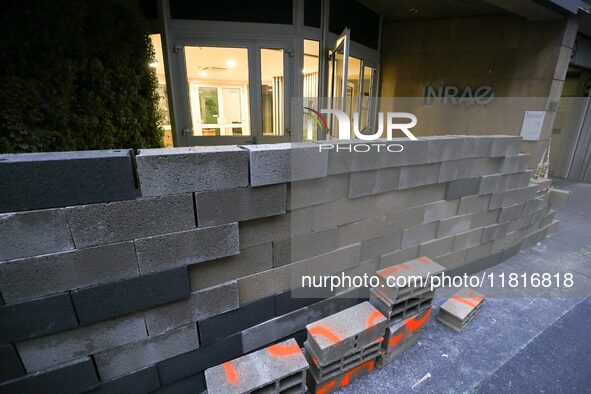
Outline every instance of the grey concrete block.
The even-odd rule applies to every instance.
[[[21,376],[25,375],[25,371],[21,362],[18,354],[13,344],[5,344],[0,346],[0,383],[10,380],[15,379]]]
[[[454,242],[453,251],[456,251],[468,248],[481,242],[483,231],[484,233],[484,228],[480,227],[481,228],[476,228],[456,235]]]
[[[47,368],[99,352],[147,338],[145,322],[141,314],[137,314],[82,327],[67,331],[21,342],[16,345],[26,370],[32,372]]]
[[[379,237],[385,234],[386,226],[390,232],[397,226],[391,224],[387,225],[385,223],[385,218],[382,216],[374,216],[360,221],[347,224],[338,227],[337,232],[337,246],[342,247],[367,240]]]
[[[402,230],[406,228],[410,228],[423,223],[424,213],[425,213],[426,205],[421,205],[421,206],[405,209],[397,212],[391,213],[385,216],[385,223],[391,227],[391,229],[395,229]]]
[[[439,177],[439,182],[448,182],[456,179],[467,178],[496,173],[501,159],[499,158],[491,158],[485,157],[483,158],[476,158],[447,161],[442,162]]]
[[[424,242],[436,237],[438,222],[429,223],[420,225],[407,229],[403,230],[403,235],[401,243],[401,248],[404,249],[408,248],[408,247],[419,243]]]
[[[450,270],[465,264],[466,258],[467,250],[460,250],[454,251],[437,257],[437,262],[446,268],[446,270]]]
[[[43,254],[61,252],[74,249],[72,238],[65,214],[64,209],[48,209],[50,210],[28,211],[30,212],[0,214],[0,238],[3,244],[0,250],[0,261],[9,260]]]
[[[516,189],[528,186],[531,173],[531,171],[526,171],[518,173],[505,175],[499,174],[486,175],[482,176],[479,192],[480,195],[501,192],[510,189]]]
[[[437,238],[440,238],[452,235],[466,231],[470,229],[471,222],[472,218],[472,214],[465,214],[467,215],[456,216],[449,218],[441,220],[439,223],[437,231]]]
[[[0,344],[5,344],[20,341],[74,328],[78,325],[75,312],[68,293],[56,295],[37,299],[31,301],[0,306]]]
[[[165,386],[154,392],[154,394],[168,394],[191,393],[202,393],[207,391],[206,388],[205,378],[203,372],[199,372],[196,374],[194,374]]]
[[[149,335],[152,336],[198,321],[239,308],[238,286],[236,281],[231,281],[218,285],[193,292],[188,299],[168,304],[148,310],[144,312],[145,324]]]
[[[539,192],[544,191],[550,188],[552,184],[552,179],[544,178],[533,178],[529,181],[532,183],[538,185],[538,190]]]
[[[469,288],[462,288],[450,298],[443,303],[440,308],[440,312],[438,319],[443,323],[458,332],[462,331],[463,329],[476,314],[479,310],[485,297],[481,293]]]
[[[464,158],[474,158],[489,157],[491,153],[494,137],[484,136],[463,136],[464,140],[462,156]]]
[[[249,185],[249,173],[248,152],[236,146],[196,146],[194,147],[154,149],[144,149],[140,150],[136,160],[142,195],[146,197],[173,194],[245,187]]]
[[[439,174],[441,163],[433,163],[421,165],[401,167],[398,189],[405,189],[438,183]]]
[[[346,224],[363,220],[369,216],[369,199],[367,197],[355,199],[344,199],[313,207],[304,209],[309,211],[311,217],[305,217],[309,223],[311,221],[313,231],[319,231],[332,228]],[[295,212],[292,212],[292,234],[296,233],[305,223],[296,222],[294,218]]]
[[[295,340],[291,339],[279,343],[208,369],[205,371],[208,393],[213,394],[235,394],[255,392],[271,393],[288,392],[290,388],[296,392],[303,390],[305,378],[305,372],[308,368],[308,364]]]
[[[529,154],[519,154],[515,156],[507,156],[503,158],[501,164],[499,168],[499,172],[503,174],[511,174],[526,171],[529,159]]]
[[[445,184],[434,184],[410,189],[401,190],[393,192],[385,193],[378,195],[373,195],[369,197],[369,209],[368,216],[392,215],[396,212],[442,200],[445,198]]]
[[[282,143],[280,144],[269,144],[247,145],[241,147],[249,152],[250,182],[252,186],[259,186],[325,177],[328,169],[328,152],[324,151],[320,152],[318,144],[312,143]]]
[[[489,209],[491,210],[505,206],[512,205],[529,200],[534,198],[534,197],[537,192],[537,185],[533,185],[527,187],[496,193],[492,195],[490,204],[489,205]]]
[[[466,259],[467,262],[471,262],[477,260],[490,254],[492,249],[492,241],[489,242],[477,244],[468,248],[467,250]]]
[[[104,351],[94,355],[96,366],[100,376],[101,380],[105,380],[121,376],[154,364],[158,362],[198,348],[199,346],[197,331],[195,323],[187,326],[172,330],[164,334]]]
[[[455,200],[439,201],[434,203],[428,204],[425,208],[425,213],[423,223],[430,223],[434,222],[451,217],[456,215],[458,208],[459,204],[459,200]]]
[[[553,206],[558,207],[562,207],[566,206],[567,203],[570,195],[570,191],[555,189],[556,188],[551,188],[549,194],[549,203]]]
[[[357,296],[359,292],[355,289],[338,296],[331,297],[317,303],[308,306],[308,324],[334,314],[355,305],[359,302]]]
[[[398,264],[417,258],[419,255],[419,249],[420,245],[419,244],[394,252],[381,256],[379,264],[379,268],[382,269],[394,265]]]
[[[80,324],[88,324],[142,310],[190,297],[190,283],[186,267],[171,270],[97,286],[72,291],[71,296]]]
[[[0,212],[7,212],[58,207],[64,206],[132,199],[138,196],[133,174],[132,155],[131,150],[105,150],[96,151],[10,154],[0,155],[0,177],[2,184],[0,191]]]
[[[142,274],[154,272],[185,266],[236,254],[239,252],[239,240],[237,223],[194,229],[175,233],[142,238],[135,241],[138,263]]]
[[[519,235],[517,231],[513,231],[507,233],[504,237],[498,238],[494,240],[491,249],[493,253],[507,249],[515,245],[518,241],[517,237]]]
[[[385,231],[383,236],[374,238],[369,240],[362,241],[361,261],[363,261],[375,258],[379,258],[382,256],[398,250],[402,248],[402,241],[404,234],[403,230],[393,229],[391,225],[386,225]]]
[[[112,380],[107,381],[90,391],[93,394],[115,394],[152,392],[160,388],[160,382],[158,374],[158,371],[155,366],[150,366]]]
[[[349,181],[350,173],[330,176],[324,178],[301,181],[288,184],[288,210],[292,210],[312,206],[343,199],[348,198],[349,194]]]
[[[295,311],[288,313],[247,329],[242,332],[243,353],[248,353],[266,345],[294,334],[298,331],[305,329],[308,321],[308,317],[307,308],[302,308]]]
[[[480,177],[474,177],[470,178],[467,178],[450,181],[447,185],[446,196],[446,200],[452,200],[467,196],[474,195],[478,194],[480,181]]]
[[[239,297],[240,305],[244,305],[268,296],[272,296],[276,294],[284,291],[290,288],[291,280],[291,266],[287,265],[258,273],[238,279],[239,291]]]
[[[465,136],[446,135],[444,136],[427,137],[431,138],[430,143],[430,149],[431,151],[429,157],[433,162],[442,162],[460,159],[462,158],[464,150]]]
[[[236,222],[255,219],[282,214],[286,213],[286,184],[282,184],[253,188],[243,188],[197,193],[195,195],[195,202],[197,214],[197,219],[199,227],[206,227],[220,224]]]
[[[193,199],[191,193],[171,196],[140,199],[135,200],[68,207],[66,211],[73,238],[77,248],[83,248],[91,246],[130,240],[161,234],[188,230],[196,227],[193,206]]]
[[[395,167],[393,168],[387,168],[370,171],[357,172],[351,173],[349,188],[349,198],[353,198],[391,191],[398,190],[401,168]]]
[[[290,237],[291,231],[291,216],[288,212],[288,214],[242,222],[239,223],[239,231],[240,249],[245,249],[253,246],[273,242],[271,241],[282,240]]]
[[[362,141],[346,140],[341,140],[337,141],[318,141],[317,144],[323,144],[328,143],[335,148],[329,151],[328,162],[328,175],[339,174],[362,171],[373,170],[382,167],[381,161],[384,154],[374,149],[367,152],[355,152],[355,146],[361,144],[366,144]],[[385,150],[383,142],[379,142],[383,149]]]
[[[439,239],[433,239],[429,241],[425,242],[420,245],[419,251],[419,255],[428,257],[433,259],[439,256],[449,253],[453,250],[454,238],[453,236],[443,238]]]
[[[326,230],[302,235],[297,235],[287,239],[273,242],[273,267],[279,267],[315,256],[329,252],[337,248],[337,229]],[[359,241],[345,243],[343,246],[359,242]]]
[[[17,302],[84,287],[139,276],[133,241],[102,246],[8,261],[0,263],[0,290],[7,303]]]
[[[493,224],[485,227],[482,235],[481,242],[484,243],[503,237],[506,235],[509,229],[509,223]]]
[[[528,215],[536,211],[541,207],[542,203],[541,199],[536,198],[532,200],[530,200],[525,202],[525,206],[523,210],[523,215]]]
[[[78,393],[85,392],[98,384],[98,379],[91,358],[84,358],[57,366],[53,368],[26,375],[0,384],[0,392],[8,394],[33,393]]]
[[[268,270],[273,268],[273,249],[271,243],[266,243],[241,250],[239,255],[227,257],[189,266],[189,274],[191,282],[191,286],[193,290],[203,289],[215,285]]]
[[[555,215],[556,211],[552,210],[550,210],[543,218],[542,222],[541,223],[541,227],[545,227],[553,222]]]
[[[491,157],[502,157],[507,156],[516,155],[520,152],[521,138],[517,136],[499,135],[495,135],[490,153]]]
[[[472,196],[467,196],[460,199],[458,211],[458,215],[480,212],[481,211],[487,210],[489,205],[491,196],[489,195],[474,195]]]
[[[473,214],[471,222],[471,229],[489,225],[497,222],[500,213],[500,209],[496,209],[488,212],[488,210],[476,213]]]
[[[498,221],[501,223],[509,222],[517,219],[521,217],[523,210],[524,212],[524,207],[525,203],[521,202],[513,205],[502,207],[499,216]]]

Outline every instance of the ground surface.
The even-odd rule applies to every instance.
[[[554,181],[562,188],[571,191],[571,197],[566,207],[557,209],[557,217],[561,222],[556,232],[537,245],[486,271],[496,273],[572,273],[574,280],[573,288],[552,288],[547,290],[482,288],[481,292],[488,297],[480,312],[461,333],[457,334],[436,320],[439,306],[450,293],[450,289],[440,289],[434,304],[434,312],[418,343],[383,369],[375,371],[351,383],[340,393],[396,393],[400,392],[449,393],[473,392],[484,393],[514,392],[519,393],[539,392],[556,393],[591,393],[591,290],[591,185]],[[428,372],[432,377],[412,389],[413,384]]]

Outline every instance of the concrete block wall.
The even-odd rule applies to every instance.
[[[556,225],[546,189],[531,185],[519,138],[506,136],[421,138],[417,141],[400,140],[405,152],[356,153],[343,150],[319,151],[315,144],[178,148],[141,151],[135,157],[128,151],[85,152],[0,156],[0,173],[3,187],[0,192],[0,352],[5,362],[0,369],[0,392],[22,392],[41,387],[47,392],[124,392],[132,387],[141,392],[156,391],[194,392],[205,389],[204,370],[272,344],[294,337],[302,347],[307,325],[369,299],[367,290],[341,288],[298,299],[293,279],[304,273],[374,273],[379,269],[426,255],[453,273],[472,272],[494,265],[544,238]]]

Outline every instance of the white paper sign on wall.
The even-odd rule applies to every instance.
[[[526,111],[525,113],[520,135],[524,140],[529,141],[539,141],[546,112],[547,111]]]

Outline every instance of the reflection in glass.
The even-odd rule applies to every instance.
[[[284,134],[284,49],[270,49],[264,48],[260,50],[261,62],[261,93],[262,115],[262,127],[263,135],[273,135],[280,136]]]

